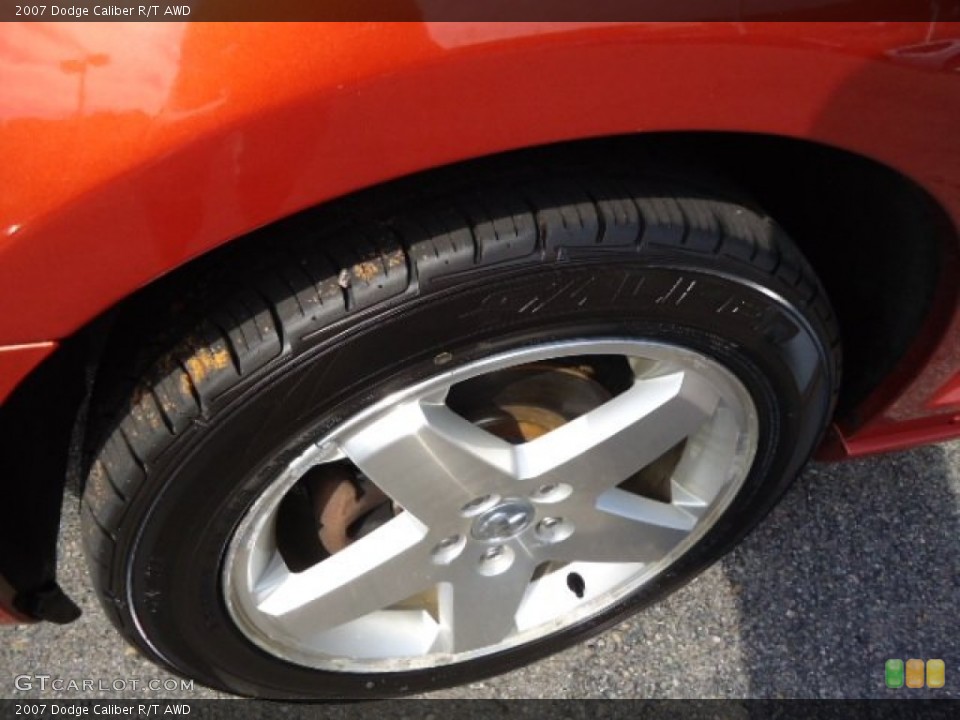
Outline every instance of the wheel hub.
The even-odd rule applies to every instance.
[[[484,542],[499,543],[510,539],[520,534],[531,525],[535,516],[535,510],[531,502],[518,498],[510,498],[479,516],[473,523],[472,532],[473,537]]]

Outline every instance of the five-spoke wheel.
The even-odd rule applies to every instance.
[[[705,532],[740,486],[751,464],[757,441],[757,421],[750,395],[732,374],[702,354],[665,344],[623,340],[543,344],[469,363],[404,390],[349,419],[292,460],[242,521],[226,558],[224,588],[231,614],[249,638],[269,652],[310,666],[359,670],[429,666],[490,652],[555,631],[606,608],[655,575],[665,562]],[[349,483],[355,500],[375,493],[383,502],[353,520],[346,545],[321,548],[322,560],[292,571],[284,555],[304,555],[284,546],[283,500],[308,477],[311,489],[301,499],[311,503],[326,482]],[[481,404],[503,420],[486,428],[456,410]],[[552,387],[531,407],[531,385]],[[573,405],[583,414],[564,418],[556,410]],[[525,429],[532,439],[509,435],[508,425]],[[592,406],[583,403],[581,384],[590,387]],[[529,428],[543,417],[553,419],[549,427]],[[323,533],[323,508],[319,508],[317,538]]]

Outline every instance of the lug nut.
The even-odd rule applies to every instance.
[[[553,517],[545,517],[536,525],[536,534],[543,542],[554,543],[567,539],[573,532],[574,528],[573,524],[561,518]]]
[[[510,567],[514,558],[514,553],[509,547],[501,546],[493,546],[485,550],[482,554],[477,569],[482,575],[489,576],[500,574]]]
[[[433,549],[431,554],[434,563],[439,564],[448,564],[458,557],[465,546],[466,542],[462,535],[451,535],[440,541]]]
[[[483,560],[488,561],[494,560],[504,555],[504,550],[502,546],[497,546],[488,549],[484,552],[483,556]]]
[[[484,511],[493,506],[499,501],[499,497],[495,495],[485,495],[476,498],[470,501],[463,506],[461,510],[462,515],[469,517],[474,516]]]
[[[563,483],[546,483],[532,493],[531,498],[534,502],[545,503],[557,503],[572,495],[573,489],[570,485]]]

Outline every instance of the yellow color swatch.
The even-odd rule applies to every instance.
[[[928,688],[940,688],[944,687],[945,681],[945,664],[943,660],[937,659],[929,659],[926,664],[926,680]]]
[[[924,685],[924,661],[920,659],[908,659],[906,663],[906,679],[905,683],[908,688],[922,688]]]

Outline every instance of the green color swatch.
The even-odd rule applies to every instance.
[[[904,684],[904,664],[902,660],[896,659],[888,659],[885,664],[885,683],[887,688],[901,688]]]

